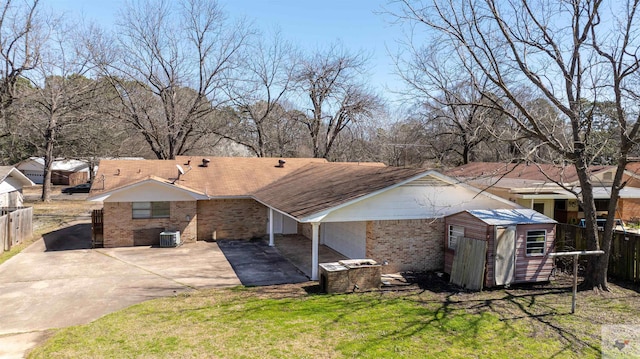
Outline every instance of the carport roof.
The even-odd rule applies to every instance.
[[[433,171],[422,169],[415,169],[388,167],[363,166],[344,164],[326,163],[306,166],[253,193],[255,199],[277,210],[299,219],[345,204],[373,193],[405,182],[413,178],[419,177]]]

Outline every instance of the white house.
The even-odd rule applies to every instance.
[[[22,188],[35,185],[32,181],[14,167],[10,166],[0,166],[0,207],[21,207],[23,204],[23,199]]]

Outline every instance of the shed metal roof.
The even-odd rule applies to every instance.
[[[490,209],[484,210],[470,210],[466,211],[475,217],[490,225],[506,225],[529,224],[544,224],[557,223],[556,221],[532,209]]]

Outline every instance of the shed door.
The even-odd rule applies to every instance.
[[[495,265],[494,269],[496,285],[507,285],[513,282],[515,274],[515,240],[516,226],[510,226],[508,227],[496,227],[495,254]]]

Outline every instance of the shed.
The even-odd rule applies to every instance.
[[[484,260],[484,287],[491,287],[519,283],[548,281],[553,267],[553,260],[549,255],[552,251],[554,245],[556,221],[532,209],[487,209],[485,210],[467,210],[445,217],[446,232],[444,244],[445,260],[445,272],[451,274],[456,252],[457,242],[463,238],[487,242]]]

